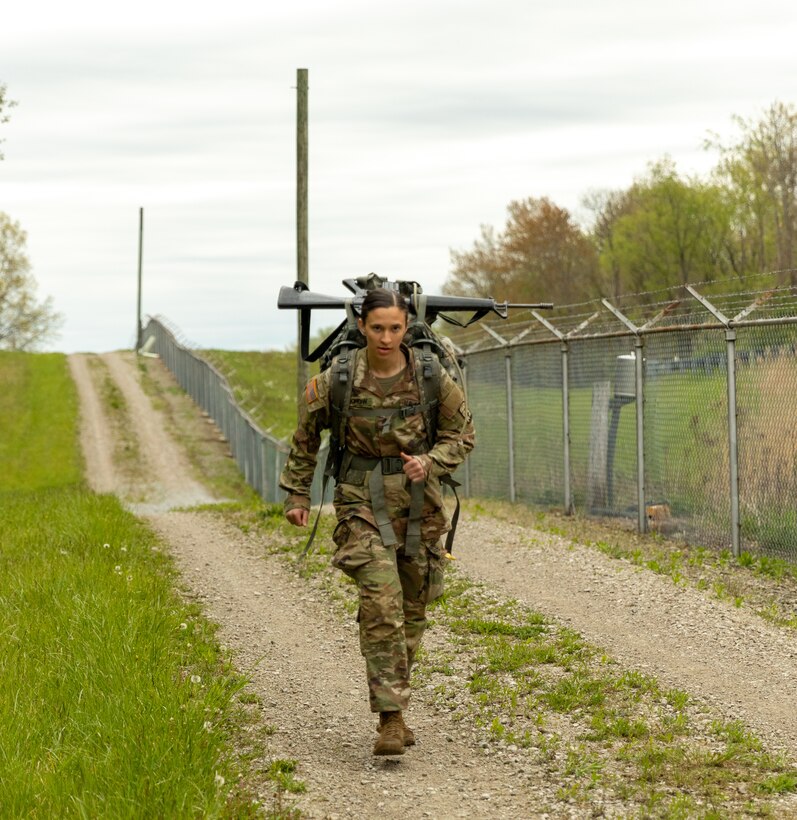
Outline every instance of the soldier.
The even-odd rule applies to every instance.
[[[408,309],[404,298],[394,290],[379,288],[366,293],[357,324],[367,343],[354,354],[352,387],[345,428],[344,452],[336,483],[334,503],[338,522],[332,538],[337,548],[331,563],[357,582],[360,601],[358,616],[361,651],[365,659],[371,711],[379,713],[378,738],[373,749],[374,755],[399,755],[416,742],[402,715],[409,702],[411,668],[426,625],[426,605],[442,594],[446,555],[440,536],[451,528],[441,495],[440,476],[452,473],[475,444],[474,429],[462,390],[441,366],[437,404],[425,406],[416,375],[416,357],[421,353],[402,344],[408,325]],[[309,495],[322,430],[331,424],[332,367],[309,381],[299,408],[299,422],[279,485],[286,491],[285,516],[294,526],[306,526],[309,516]],[[429,442],[424,421],[431,406],[437,414],[433,441]]]

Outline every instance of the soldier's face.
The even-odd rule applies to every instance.
[[[398,356],[401,342],[407,330],[407,322],[406,315],[402,309],[396,306],[381,308],[376,308],[370,311],[365,321],[358,319],[358,325],[365,336],[369,353],[378,360],[388,361],[392,358]]]

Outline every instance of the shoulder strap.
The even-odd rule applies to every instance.
[[[415,375],[420,394],[420,402],[424,409],[423,412],[429,450],[433,447],[436,435],[437,409],[439,402],[441,364],[438,357],[432,350],[431,345],[420,342],[411,348],[414,362]]]
[[[356,348],[351,348],[336,356],[332,363],[330,384],[331,396],[331,422],[330,426],[331,434],[341,445],[345,442],[346,419],[351,399],[356,353]]]

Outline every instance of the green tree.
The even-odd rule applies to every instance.
[[[638,179],[628,191],[607,196],[596,220],[595,239],[599,254],[600,269],[605,281],[611,282],[613,290],[638,293],[690,283],[713,280],[725,272],[724,249],[728,234],[729,214],[725,193],[720,186],[679,176],[672,161],[666,158],[651,165],[646,177]]]
[[[26,235],[17,222],[12,222],[6,214],[0,212],[0,348],[22,350],[32,348],[51,339],[61,322],[61,317],[53,311],[51,297],[40,303],[35,300],[36,283],[30,273],[30,263],[25,251]]]
[[[737,116],[733,118],[740,131],[739,139],[725,146],[716,135],[707,140],[706,147],[719,150],[720,158],[716,176],[730,188],[733,211],[733,241],[728,247],[728,258],[737,274],[754,273],[775,269],[782,272],[782,279],[797,286],[797,159],[797,110],[794,106],[775,101],[758,121]]]
[[[491,226],[482,226],[480,236],[469,251],[451,251],[452,270],[444,287],[446,293],[480,296],[489,295],[497,299],[519,302],[550,301],[565,303],[595,295],[596,254],[589,239],[575,222],[568,211],[556,205],[546,198],[510,202],[507,222],[503,233],[497,234]]]
[[[582,204],[594,213],[594,222],[592,230],[592,237],[598,257],[598,273],[600,284],[600,295],[617,299],[624,291],[624,286],[620,258],[616,246],[616,227],[619,219],[633,210],[633,198],[630,190],[599,190],[591,192],[584,197]]]

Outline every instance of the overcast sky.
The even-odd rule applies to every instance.
[[[401,3],[349,0],[227,0],[221,3],[140,0],[127,4],[74,0],[70,3],[27,0],[4,9],[0,31],[0,79],[18,105],[1,129],[0,207],[24,228],[40,297],[51,295],[66,321],[52,349],[102,351],[133,346],[135,330],[139,206],[145,208],[143,313],[165,315],[199,346],[238,349],[283,348],[295,339],[295,314],[276,310],[278,287],[296,279],[296,69],[309,70],[309,248],[311,289],[343,295],[342,279],[372,272],[421,282],[426,292],[438,292],[450,271],[450,250],[470,248],[484,223],[503,229],[510,200],[546,196],[585,220],[581,199],[593,189],[625,187],[667,153],[684,174],[706,174],[717,158],[702,147],[709,130],[733,138],[732,114],[756,118],[775,100],[797,103],[797,3],[785,0],[561,0],[405,0]],[[335,324],[340,316],[325,314],[318,324]]]

